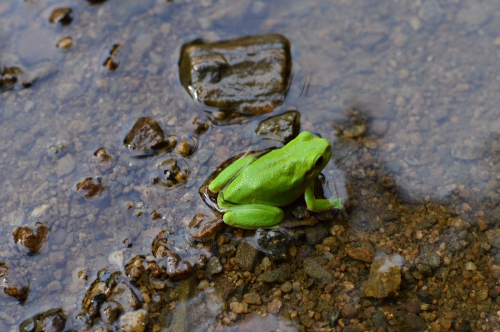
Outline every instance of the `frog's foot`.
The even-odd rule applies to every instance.
[[[284,213],[280,208],[262,204],[250,204],[246,205],[239,205],[228,208],[223,216],[224,222],[232,226],[247,229],[270,228],[277,228],[279,223],[284,219]]]

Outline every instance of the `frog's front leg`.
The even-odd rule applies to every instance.
[[[341,210],[345,209],[344,208],[341,198],[320,199],[316,199],[314,195],[314,181],[306,189],[304,195],[306,204],[308,209],[315,212],[321,212],[330,210],[334,208]]]
[[[238,160],[224,169],[209,185],[208,187],[211,192],[216,193],[227,185],[231,180],[237,176],[239,172],[247,166],[252,163],[257,159],[251,155],[246,157]]]
[[[284,213],[280,208],[262,204],[249,204],[245,205],[234,205],[226,209],[223,218],[224,222],[232,226],[247,229],[270,228],[278,228],[278,224],[284,219]]]

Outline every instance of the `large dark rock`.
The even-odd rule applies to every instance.
[[[290,46],[287,39],[279,35],[270,35],[243,38],[230,41],[215,43],[192,42],[182,46],[180,62],[180,80],[187,92],[194,98],[206,105],[224,110],[236,111],[249,115],[261,114],[270,112],[284,101],[289,81],[291,65]]]

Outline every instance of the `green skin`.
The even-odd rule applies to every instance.
[[[304,194],[306,204],[308,209],[315,212],[327,211],[334,208],[343,209],[341,198],[319,199],[314,198],[314,181],[329,161],[331,156],[331,146],[328,140],[316,137],[308,132],[303,132],[281,149],[274,150],[258,159],[250,156],[238,160],[226,168],[212,181],[208,187],[211,192],[218,193],[217,205],[224,213],[223,218],[224,222],[232,226],[246,229],[269,228],[278,228],[278,224],[284,219],[284,213],[280,207],[288,205]]]

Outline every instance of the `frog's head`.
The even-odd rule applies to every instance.
[[[303,163],[306,181],[312,180],[318,176],[330,160],[332,149],[329,141],[323,138],[319,138],[308,132],[303,132],[294,140],[297,140],[297,144],[302,152],[304,162]]]

